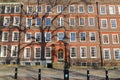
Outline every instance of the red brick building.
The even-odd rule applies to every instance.
[[[25,0],[22,2],[15,2],[5,3],[1,2],[0,5],[0,38],[0,62],[1,64],[6,63],[16,63],[16,62],[18,58],[20,59],[20,63],[21,65],[25,65],[29,64],[32,65],[45,64],[55,62],[64,62],[66,58],[71,64],[84,66],[97,64],[102,65],[111,65],[115,66],[119,65],[120,59],[120,25],[119,21],[120,13],[120,0],[110,0],[112,1],[102,0],[63,0],[55,2],[50,2],[47,0]],[[67,37],[66,41],[64,37],[65,36]]]

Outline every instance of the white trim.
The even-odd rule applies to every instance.
[[[9,33],[7,32],[2,32],[2,41],[7,42],[8,42],[9,37]],[[4,39],[5,34],[3,33],[7,33],[7,40]]]
[[[30,59],[31,56],[31,48],[29,47],[25,47],[24,50],[24,58],[26,59]],[[26,48],[29,48],[30,50],[30,54],[29,55],[30,57],[27,57],[26,50]]]
[[[45,47],[45,58],[47,59],[51,59],[51,49],[52,51],[51,47]],[[46,48],[49,48],[50,50],[50,56],[48,57],[46,57]]]
[[[104,48],[103,50],[104,56],[104,60],[111,60],[110,48]],[[108,56],[109,54],[109,59],[105,59],[105,50],[108,50],[109,51]]]
[[[103,34],[102,35],[102,40],[103,44],[109,44],[109,34]],[[108,38],[108,43],[104,43],[104,36],[106,35]]]
[[[69,5],[69,13],[76,13],[75,12],[75,5],[70,5]],[[72,12],[70,10],[70,6],[72,6],[74,9],[74,11]]]
[[[41,37],[42,39],[41,33],[42,32],[35,32],[35,42],[41,42]],[[36,41],[36,34],[39,33],[40,35],[40,40],[38,41]]]
[[[95,26],[95,18],[93,17],[88,17],[88,25],[91,26]],[[93,21],[93,25],[90,25],[90,19],[94,20]]]
[[[5,12],[4,10],[5,13],[11,13],[11,6],[10,5],[6,5],[5,8]],[[10,9],[10,11],[8,12],[7,11],[8,6]]]
[[[26,27],[30,27],[32,26],[32,18],[30,18],[26,18]],[[31,19],[31,23],[30,26],[27,24],[28,20],[29,19]]]
[[[85,13],[84,5],[80,4],[82,5],[78,5],[78,13]],[[83,12],[80,12],[79,9],[80,6],[83,7]]]
[[[75,17],[69,17],[69,26],[70,26],[74,27],[76,23]],[[75,24],[71,25],[71,19],[75,20],[74,21],[73,23]]]
[[[18,53],[18,45],[11,45],[11,57],[17,57]],[[13,52],[15,47],[17,47],[16,52],[16,56],[13,56]]]
[[[106,5],[100,5],[100,12],[101,15],[105,15],[106,13]],[[101,8],[102,6],[105,7],[105,13],[102,13],[101,10],[102,12]]]
[[[60,39],[59,38],[59,34],[62,33],[63,35],[63,39],[64,37],[64,32],[58,32],[57,34],[57,38],[58,42]]]
[[[119,38],[118,34],[112,34],[112,39],[113,44],[119,44]],[[118,43],[114,42],[114,37],[113,36],[116,35],[117,37],[117,39]]]
[[[13,22],[13,26],[20,26],[20,17],[18,16],[14,16]],[[16,23],[16,18],[18,18],[18,23],[16,25],[15,21]]]
[[[2,4],[12,4],[10,5],[15,4],[23,4],[25,3],[19,2],[11,2],[7,3],[3,2],[0,2],[0,6]]]
[[[52,9],[51,5],[45,5],[45,13],[52,13]],[[47,12],[47,6],[51,7],[50,8],[50,10],[51,11]]]
[[[57,5],[57,13],[62,13],[63,12],[63,5]],[[60,12],[58,8],[58,6],[60,6],[60,8],[62,8],[62,9],[60,9]],[[62,11],[61,11],[62,10]]]
[[[114,15],[112,14],[116,14],[116,10],[114,5],[109,5],[109,14]],[[114,13],[111,12],[110,7],[113,7],[114,12],[113,10]]]
[[[36,8],[36,12],[38,13],[42,13],[43,9],[42,9],[42,5],[37,5]],[[41,8],[41,12],[38,12],[38,6],[40,6]]]
[[[91,42],[96,42],[96,32],[89,32],[90,43]],[[94,33],[95,35],[95,40],[91,40],[91,34]]]
[[[120,14],[120,5],[118,5],[118,14]]]
[[[80,38],[80,42],[87,42],[86,41],[86,32],[80,32],[79,34]],[[81,33],[85,33],[85,40],[83,41],[81,39]]]
[[[101,19],[101,28],[103,29],[107,29],[108,28],[108,24],[107,19]],[[103,24],[102,21],[105,20],[106,22],[106,27],[103,27],[102,24]]]
[[[70,49],[70,59],[71,58],[77,58],[77,47],[75,46],[71,46]],[[76,49],[75,50],[75,56],[73,57],[71,55],[72,55],[71,52],[72,52],[72,48]]]
[[[81,17],[79,19],[79,26],[85,26],[85,17]],[[84,21],[84,25],[81,25],[80,22],[81,24],[80,19],[82,18]]]
[[[7,51],[8,46],[6,45],[1,45],[1,52],[0,57],[6,57],[7,57]],[[3,55],[3,49],[4,51],[3,47],[6,47],[6,55],[4,56]]]
[[[31,42],[33,40],[31,39],[27,40],[27,34],[30,34],[31,35],[30,38],[32,37],[32,33],[30,32],[26,32],[25,35],[25,42]]]
[[[110,19],[110,25],[112,29],[116,29],[117,28],[117,20],[115,19]],[[115,24],[116,27],[112,27],[112,25],[111,21],[114,20],[116,25]]]
[[[76,38],[76,32],[70,32],[70,42],[76,42],[77,41]],[[72,38],[71,33],[74,33],[75,35],[75,40],[73,41],[71,41]]]
[[[14,13],[19,13],[21,12],[21,6],[17,6],[19,5],[15,6],[14,7]],[[16,8],[19,7],[19,11],[17,12],[16,12]]]
[[[115,60],[119,60],[120,60],[120,53],[120,49],[118,48],[113,48],[114,58]],[[119,50],[118,56],[119,58],[117,59],[116,58],[115,54],[115,50]]]
[[[12,34],[12,41],[18,41],[19,39],[19,32],[18,31],[14,31]],[[17,39],[18,40],[14,40],[14,35],[15,37],[14,33],[17,33],[18,34]]]
[[[97,58],[97,50],[96,46],[90,46],[90,54],[91,58]],[[91,48],[94,47],[95,51],[95,55],[96,56],[92,57]]]
[[[4,19],[3,26],[7,26],[7,28],[10,24],[10,16],[4,16]],[[8,23],[6,19],[6,18],[8,18]]]
[[[34,47],[34,58],[37,59],[41,58],[41,47]],[[40,57],[36,57],[36,48],[40,48]]]
[[[45,32],[45,42],[51,42],[51,32]],[[46,41],[46,35],[47,33],[50,34],[50,41]]]
[[[94,7],[93,5],[88,5],[87,7],[88,11],[88,13],[94,13]],[[93,10],[93,11],[90,11],[89,8],[91,6]]]
[[[83,58],[87,58],[87,51],[87,47],[85,46],[80,46],[80,57]],[[82,52],[81,48],[85,48],[85,54],[86,56],[84,57],[82,57]]]

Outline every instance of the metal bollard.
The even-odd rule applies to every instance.
[[[18,68],[15,68],[15,73],[14,78],[17,79],[17,76]]]
[[[109,80],[108,75],[108,70],[105,70],[106,76],[106,80]]]
[[[41,69],[39,69],[38,72],[38,80],[41,80]]]
[[[87,80],[90,80],[89,70],[87,70]]]

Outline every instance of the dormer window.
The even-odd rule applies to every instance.
[[[5,6],[5,13],[11,13],[11,7],[9,6]]]

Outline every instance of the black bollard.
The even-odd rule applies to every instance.
[[[69,80],[69,70],[68,69],[64,69],[64,80]]]
[[[106,80],[110,80],[108,78],[108,70],[105,70],[106,76]]]
[[[90,80],[89,70],[87,70],[87,80]]]
[[[41,69],[39,69],[38,72],[38,80],[41,80]]]
[[[17,79],[17,74],[18,70],[19,69],[15,68],[15,73],[14,78]]]

